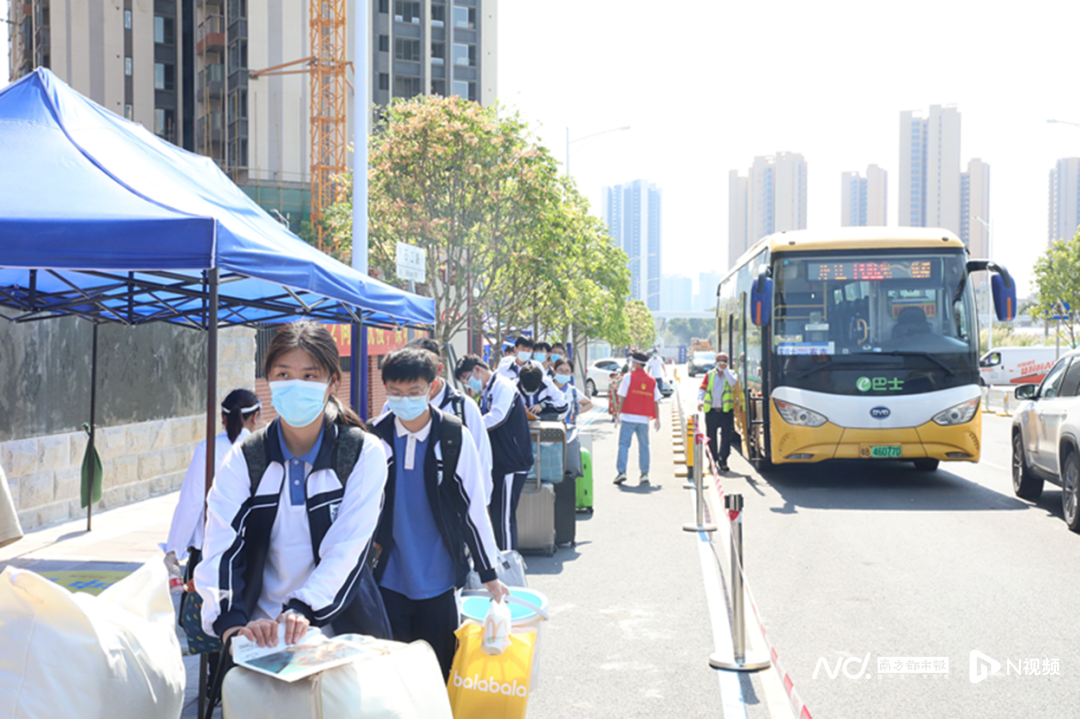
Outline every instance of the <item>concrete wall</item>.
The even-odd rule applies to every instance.
[[[144,381],[157,369],[168,366],[168,357],[153,355],[158,363],[130,376],[122,372],[117,361],[109,380],[130,401],[154,405],[164,396],[184,408],[182,414],[111,426],[99,419],[96,442],[103,465],[103,499],[94,509],[106,509],[179,488],[197,443],[205,438],[205,372],[196,382],[189,376],[182,380],[164,369],[159,383]],[[0,464],[4,467],[24,531],[85,514],[80,505],[80,467],[88,438],[82,430],[32,436],[0,442]],[[218,402],[233,388],[254,388],[254,331],[242,327],[221,332],[219,345]],[[100,339],[108,334],[110,347],[127,347],[132,342],[150,342],[160,333],[169,334],[170,328],[163,326],[142,328],[102,327]],[[74,408],[63,406],[61,391],[39,401],[53,422],[63,422],[66,411],[85,419],[87,404],[80,403]],[[192,341],[205,347],[205,333],[182,331],[180,343]],[[0,359],[7,368],[8,343],[0,339]],[[76,380],[70,379],[60,389],[77,393]],[[49,348],[43,348],[38,356],[55,361]],[[49,325],[67,322],[63,320],[34,325],[42,332]],[[114,408],[111,417],[131,416]],[[205,362],[205,352],[188,347]],[[140,334],[135,339],[122,337],[124,332]],[[3,421],[12,422],[12,417],[2,416]],[[89,342],[85,346],[88,363]]]

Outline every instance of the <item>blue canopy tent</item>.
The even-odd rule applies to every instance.
[[[208,331],[207,438],[212,443],[215,429],[217,327],[261,324],[301,316],[322,321],[382,326],[431,326],[435,320],[434,301],[399,290],[358,272],[309,246],[262,210],[205,157],[186,152],[83,97],[43,68],[0,91],[0,298],[0,317],[19,323],[71,315],[88,319],[97,324],[110,322],[132,325],[150,322],[169,322]],[[362,382],[352,384],[366,404],[366,358],[356,356],[366,340],[366,330],[354,344],[353,360]],[[208,454],[208,482],[213,473],[212,453]]]

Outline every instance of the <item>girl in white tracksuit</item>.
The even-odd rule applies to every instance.
[[[339,352],[327,328],[313,322],[295,322],[279,329],[267,351],[264,367],[279,418],[234,447],[227,456],[210,491],[203,558],[195,572],[195,587],[204,600],[202,618],[204,631],[227,640],[238,633],[263,646],[277,646],[278,624],[285,624],[285,644],[297,643],[312,625],[334,634],[357,633],[389,638],[389,623],[367,559],[381,505],[387,474],[386,457],[382,442],[363,431],[363,423],[333,395],[340,380]]]
[[[205,520],[204,511],[206,492],[206,440],[198,444],[181,486],[178,504],[174,513],[168,537],[163,547],[166,553],[165,564],[174,576],[180,576],[179,562],[187,556],[190,549],[202,550]],[[222,404],[222,420],[225,430],[215,437],[214,451],[215,457],[214,463],[215,471],[220,468],[228,452],[236,442],[241,441],[255,430],[261,414],[261,403],[254,393],[245,389],[236,389],[228,394]]]

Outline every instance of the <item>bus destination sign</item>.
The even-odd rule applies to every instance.
[[[808,281],[866,281],[900,279],[934,279],[936,263],[931,260],[919,260],[915,261],[871,261],[849,262],[808,262]]]

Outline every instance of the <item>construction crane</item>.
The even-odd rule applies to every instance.
[[[346,0],[310,0],[309,9],[311,56],[249,73],[250,78],[275,75],[310,74],[310,133],[311,221],[316,230],[319,250],[326,251],[321,221],[325,210],[335,202],[335,177],[347,173],[347,88],[351,85],[345,77],[349,64],[346,54]],[[360,6],[366,5],[365,0],[360,0]]]

